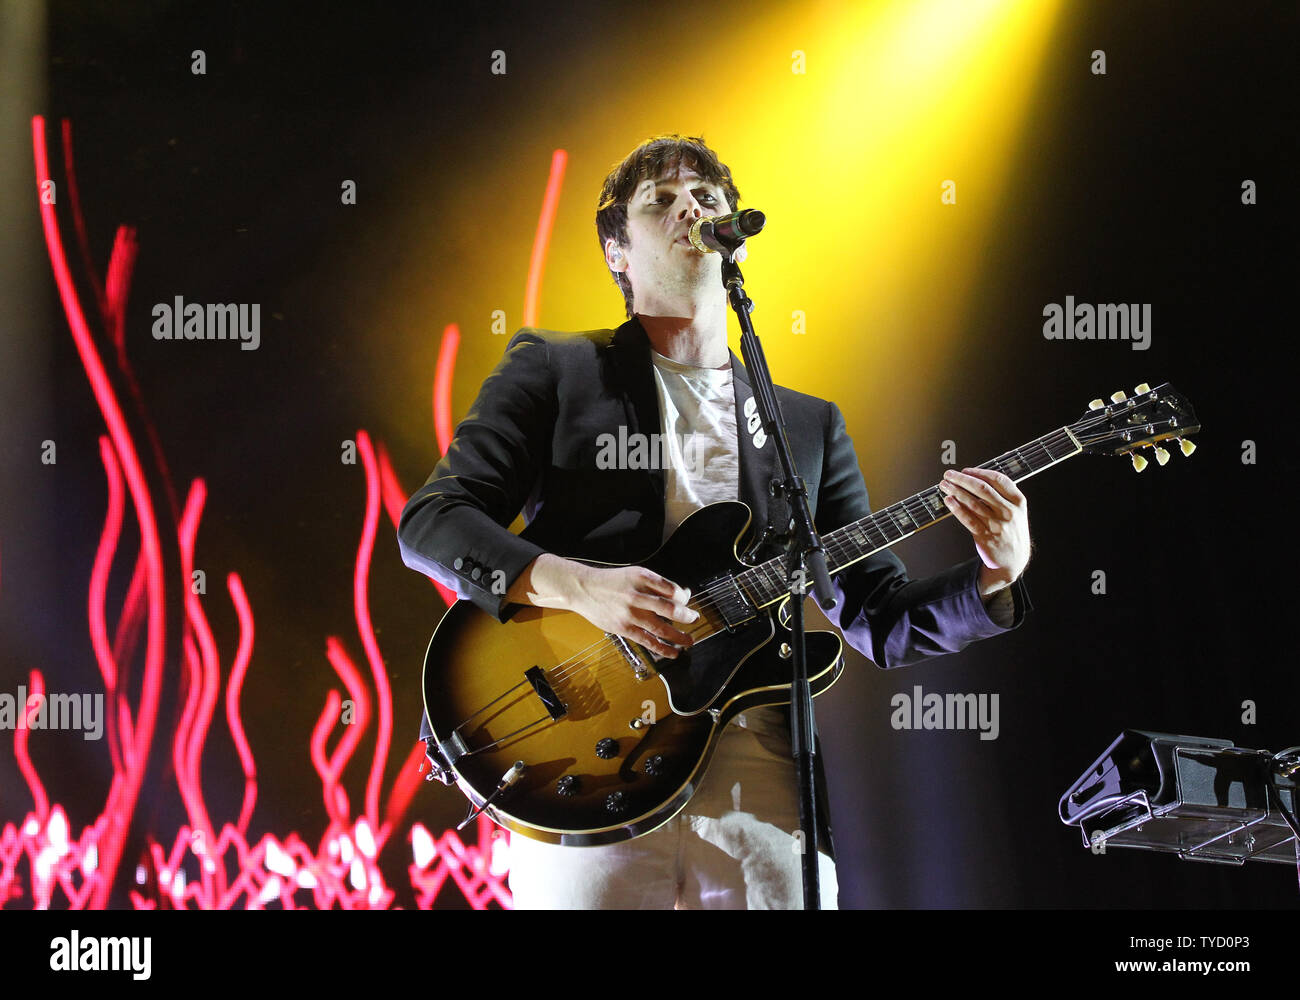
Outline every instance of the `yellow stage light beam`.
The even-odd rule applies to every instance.
[[[873,3],[729,3],[706,11],[649,7],[593,27],[593,36],[525,62],[521,53],[497,86],[516,107],[507,124],[487,113],[459,148],[439,147],[441,160],[456,172],[454,184],[408,212],[415,254],[438,279],[425,294],[400,299],[392,321],[409,330],[458,322],[464,333],[453,408],[462,415],[483,376],[500,357],[507,338],[487,334],[491,313],[502,309],[509,332],[519,327],[528,259],[552,153],[563,148],[569,155],[540,302],[539,325],[569,331],[619,324],[623,305],[600,257],[593,223],[596,195],[607,170],[640,140],[663,131],[703,136],[733,169],[746,206],[761,207],[770,217],[743,270],[759,308],[755,321],[779,382],[839,401],[857,441],[870,440],[875,482],[897,454],[916,440],[916,420],[946,388],[947,361],[972,334],[966,319],[981,269],[1027,110],[1039,95],[1040,69],[1061,4],[1057,0],[884,0]],[[474,233],[487,207],[496,219],[492,242],[455,235]],[[744,53],[723,71],[708,54]],[[909,434],[889,433],[906,418]],[[956,203],[943,203],[946,181]]]

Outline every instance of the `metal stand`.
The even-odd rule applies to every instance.
[[[1278,753],[1235,747],[1231,741],[1127,729],[1062,797],[1058,809],[1062,822],[1080,828],[1084,846],[1103,854],[1107,845],[1175,853],[1182,859],[1241,866],[1249,859],[1296,865],[1300,880],[1300,820],[1297,816],[1300,747],[1291,747]]]
[[[742,328],[741,348],[764,431],[775,446],[783,477],[772,484],[788,502],[794,525],[787,550],[787,566],[793,670],[791,694],[792,752],[798,772],[804,901],[804,909],[815,910],[820,908],[815,770],[815,723],[807,671],[803,606],[809,569],[812,574],[813,591],[822,609],[831,610],[835,604],[824,550],[812,522],[805,483],[796,470],[779,405],[763,351],[750,319],[753,304],[744,291],[742,275],[734,259],[734,253],[723,254],[722,278],[729,300]]]

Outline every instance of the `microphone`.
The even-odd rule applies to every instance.
[[[763,229],[766,220],[764,213],[755,209],[746,209],[737,212],[715,217],[705,217],[698,220],[691,226],[687,235],[690,242],[701,253],[718,252],[730,257],[745,241],[748,237],[756,235]]]

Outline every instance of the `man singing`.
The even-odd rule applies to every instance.
[[[737,211],[740,196],[727,166],[699,139],[668,134],[641,143],[605,178],[595,220],[606,264],[624,296],[628,321],[619,327],[568,334],[525,328],[515,335],[426,484],[411,497],[400,521],[399,540],[405,564],[443,581],[502,622],[522,604],[574,611],[604,632],[624,637],[658,656],[674,657],[691,645],[689,591],[637,565],[593,567],[575,559],[627,564],[644,561],[692,511],[715,501],[743,499],[761,529],[769,515],[768,483],[778,470],[772,441],[747,426],[745,405],[753,398],[747,371],[727,345],[727,306],[717,254],[701,254],[686,237],[696,219]],[[648,835],[605,847],[567,847],[513,837],[510,884],[517,908],[795,908],[803,905],[796,778],[790,751],[788,708],[747,710],[723,731],[702,785],[678,815]],[[1020,578],[1031,553],[1026,499],[1011,479],[995,471],[969,469],[944,473],[947,508],[973,537],[976,556],[935,576],[911,581],[899,559],[886,548],[837,574],[834,620],[848,642],[883,669],[941,655],[1020,625],[1028,604]],[[824,535],[870,513],[867,492],[841,412],[835,404],[776,386],[791,445],[819,532]],[[596,440],[621,429],[661,436],[667,467],[612,469],[597,460]],[[823,908],[835,907],[837,889],[833,860],[819,854]],[[522,509],[529,526],[518,536],[506,528]],[[757,558],[780,554],[772,545]]]

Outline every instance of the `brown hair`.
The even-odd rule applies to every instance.
[[[702,137],[685,137],[675,134],[653,136],[643,142],[614,167],[604,181],[598,202],[595,222],[603,256],[607,239],[613,238],[621,247],[629,245],[627,226],[627,204],[639,183],[646,179],[657,179],[675,171],[684,163],[706,181],[722,188],[732,212],[738,210],[740,195],[732,179],[730,170],[706,144]],[[612,271],[613,278],[624,298],[628,319],[633,316],[633,297],[631,285],[625,273]]]

